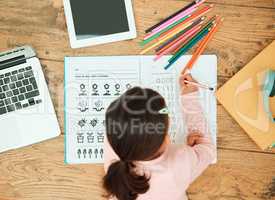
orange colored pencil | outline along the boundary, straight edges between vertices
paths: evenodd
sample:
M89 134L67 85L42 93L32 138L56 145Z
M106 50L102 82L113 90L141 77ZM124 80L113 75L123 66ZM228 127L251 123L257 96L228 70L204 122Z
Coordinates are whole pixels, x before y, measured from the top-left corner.
M217 32L220 25L223 20L223 19L219 17L214 25L212 29L200 44L196 51L192 57L186 65L182 73L185 73L186 69L187 70L193 69L192 68L199 57L203 52L207 46L210 41L211 41L215 34Z
M217 15L214 16L209 19L209 20L198 32L202 30L210 23L215 23L215 21L217 17ZM187 41L181 45L171 52L173 54L174 54L180 50L188 41Z
M213 8L213 5L209 5L211 6L206 6L200 10L199 10L193 14L188 18L182 22L178 25L169 30L164 33L163 32L160 36L160 40L161 39L170 33L175 31L177 29L184 24L186 24L186 23L194 21L204 15L208 12Z

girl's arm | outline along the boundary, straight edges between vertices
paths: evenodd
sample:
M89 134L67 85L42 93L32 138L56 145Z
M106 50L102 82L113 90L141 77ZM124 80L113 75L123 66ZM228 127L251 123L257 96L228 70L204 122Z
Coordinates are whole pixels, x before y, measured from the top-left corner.
M199 93L197 87L192 85L186 84L181 82L182 90L181 100L182 104L182 109L184 121L187 128L188 133L192 138L192 134L196 138L194 144L187 147L191 173L190 171L190 183L195 179L213 162L216 157L216 147L212 141L209 129L208 124L204 115L202 107L199 100ZM187 75L182 78L190 81L194 81L190 75Z

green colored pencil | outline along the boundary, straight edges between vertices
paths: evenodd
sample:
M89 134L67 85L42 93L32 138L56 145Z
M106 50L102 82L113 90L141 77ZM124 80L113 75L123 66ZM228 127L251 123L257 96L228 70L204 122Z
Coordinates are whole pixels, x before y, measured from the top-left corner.
M184 21L192 15L188 15L182 18L178 21L175 22L158 33L157 33L149 38L141 42L140 41L140 46L143 46L156 39L163 33L171 29L177 25Z
M187 44L183 46L173 57L169 59L169 63L170 62L178 55L176 54L179 54L181 50L182 49L190 43L193 41L191 40L195 40L197 36L198 36L203 33L203 32L208 30L209 28L213 26L214 20L210 19L204 27L202 27L200 31L192 38L186 43Z
M169 58L169 63L166 67L165 65L165 69L167 69L173 64L183 55L189 50L202 39L208 34L209 30L210 29L205 29L198 34L191 40L181 49L170 59Z

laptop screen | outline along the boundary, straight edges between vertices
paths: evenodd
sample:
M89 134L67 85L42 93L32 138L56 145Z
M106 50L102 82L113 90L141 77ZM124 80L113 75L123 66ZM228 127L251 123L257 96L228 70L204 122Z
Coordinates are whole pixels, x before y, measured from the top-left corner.
M108 35L118 33L129 32L129 26L127 16L126 8L124 0L70 0L74 24L76 35L77 40L88 38Z

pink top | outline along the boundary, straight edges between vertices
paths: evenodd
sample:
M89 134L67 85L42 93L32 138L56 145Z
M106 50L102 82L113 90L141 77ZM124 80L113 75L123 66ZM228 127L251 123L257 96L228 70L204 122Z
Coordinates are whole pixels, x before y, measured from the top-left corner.
M216 158L216 148L211 139L206 121L203 114L203 111L199 102L198 94L197 92L181 96L183 117L187 128L190 132L195 130L205 135L200 144L191 147L185 144L178 146L170 144L162 155L155 160L147 161L140 161L135 163L138 169L151 175L149 190L144 194L138 196L137 200L153 200L151 199L165 200L173 198L173 200L187 200L186 191L188 187ZM111 147L107 140L105 140L105 148L104 165L105 173L113 161L119 159Z

